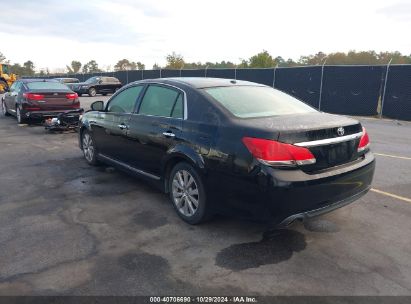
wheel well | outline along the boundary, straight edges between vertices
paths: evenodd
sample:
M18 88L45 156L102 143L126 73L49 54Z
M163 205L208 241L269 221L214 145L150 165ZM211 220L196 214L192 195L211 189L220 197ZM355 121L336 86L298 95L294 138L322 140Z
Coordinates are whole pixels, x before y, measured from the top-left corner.
M79 131L79 141L80 149L82 149L82 135L84 131L84 130L88 129L84 126L83 125Z
M172 158L166 163L166 164L164 172L164 187L165 193L169 193L168 181L172 170L174 166L178 163L182 162L186 162L193 166L194 167L196 167L194 163L190 160L182 156L176 156Z

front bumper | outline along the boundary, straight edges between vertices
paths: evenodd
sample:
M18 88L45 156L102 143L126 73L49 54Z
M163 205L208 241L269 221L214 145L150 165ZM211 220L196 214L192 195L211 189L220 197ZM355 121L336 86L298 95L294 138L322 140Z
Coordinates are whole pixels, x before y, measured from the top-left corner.
M78 94L87 94L89 89L88 87L86 88L71 88L71 90Z
M262 165L257 165L248 176L212 176L210 191L217 209L219 209L224 213L233 213L241 217L257 219L285 225L299 218L303 219L313 217L336 209L351 203L367 193L371 186L375 168L375 158L370 151L362 158L354 162L330 169L319 174L309 174L297 169L287 170L274 168Z

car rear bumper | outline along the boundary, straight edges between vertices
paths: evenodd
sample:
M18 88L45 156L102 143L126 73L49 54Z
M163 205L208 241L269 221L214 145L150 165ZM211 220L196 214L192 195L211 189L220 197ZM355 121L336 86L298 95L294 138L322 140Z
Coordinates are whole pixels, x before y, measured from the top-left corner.
M325 206L320 208L307 211L291 215L280 222L279 226L286 226L290 224L296 220L304 220L318 216L332 211L345 206L357 200L366 194L372 186L368 186L368 187L353 195L331 204Z
M68 111L77 110L75 109L61 109L63 110L44 111L39 111L25 112L24 114L27 118L32 119L39 119L52 118L56 117L60 114L65 112ZM80 115L80 112L79 114L75 113L71 114L74 115Z
M262 165L258 169L254 168L255 173L251 173L246 177L229 177L224 179L220 177L212 176L211 196L216 208L225 213L230 212L241 216L270 221L279 224L286 225L298 218L310 218L342 207L356 200L368 192L371 186L375 168L375 159L370 151L364 158L352 163L328 170L318 174L309 174L297 169L293 170L276 169Z

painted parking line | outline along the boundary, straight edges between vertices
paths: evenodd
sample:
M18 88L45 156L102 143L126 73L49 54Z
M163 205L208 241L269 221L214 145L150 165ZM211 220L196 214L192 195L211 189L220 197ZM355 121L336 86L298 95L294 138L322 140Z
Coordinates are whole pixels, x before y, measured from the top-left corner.
M387 154L379 153L374 153L375 155L387 157L396 158L400 159L411 160L411 157L399 156Z
M391 197L401 200L406 202L411 203L411 199L409 198L408 198L394 194L387 192L383 191L373 188L371 188L370 191Z

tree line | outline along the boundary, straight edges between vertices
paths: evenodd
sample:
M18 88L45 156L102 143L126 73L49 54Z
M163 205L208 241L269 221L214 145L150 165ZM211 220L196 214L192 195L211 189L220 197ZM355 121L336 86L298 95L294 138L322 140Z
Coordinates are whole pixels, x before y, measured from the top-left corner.
M261 68L301 66L326 64L329 65L373 65L386 64L391 60L391 64L411 64L411 55L404 55L397 51L393 52L357 51L353 50L346 53L342 52L329 53L319 52L315 54L302 56L296 61L290 58L286 59L280 56L273 56L268 51L264 50L246 59L240 59L238 63L234 63L229 61L213 62L187 62L182 55L174 52L166 56L166 65L161 66L157 63L153 65L152 69L193 69L216 68ZM30 59L22 64L17 63L11 64L0 51L0 63L6 63L10 64L10 69L12 73L23 76L46 75L50 74L48 69L36 73L34 64ZM95 60L91 60L83 65L79 60L74 60L64 68L65 74L88 73L93 73L104 72ZM114 66L114 71L137 70L145 70L147 66L139 61L132 61L128 59L120 59Z

